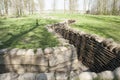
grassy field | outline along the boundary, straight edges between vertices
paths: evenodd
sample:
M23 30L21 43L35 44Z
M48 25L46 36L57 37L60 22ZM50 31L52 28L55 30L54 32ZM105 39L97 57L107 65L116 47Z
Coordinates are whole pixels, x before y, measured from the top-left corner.
M119 43L120 41L120 16L104 16L100 15L100 16L93 15L89 15L73 14L48 14L46 15L41 15L46 17L48 16L55 17L55 19L54 20L49 18L47 19L41 18L43 17L38 17L38 15L34 15L25 17L15 18L0 18L0 49L5 48L39 48L39 47L43 48L56 46L59 42L57 40L51 33L47 32L47 31L44 26L48 24L52 24L61 21L57 19L75 19L77 21L76 23L71 25L72 28L75 28L81 31L85 31L86 33L95 34L99 35L99 36L107 38L111 38L115 40L115 41ZM36 19L38 19L39 24L37 27L36 23Z
M43 48L56 46L59 42L57 40L51 33L47 32L46 28L44 26L48 24L52 24L57 22L57 20L53 20L47 19L38 18L37 16L33 16L29 17L31 16L27 17L13 18L0 18L0 49L5 48ZM36 23L36 19L38 19L39 24L37 27Z
M120 41L120 16L109 16L97 15L99 16L95 15L89 15L73 14L50 14L50 16L52 16L61 19L59 18L68 19L75 19L77 22L75 24L71 25L72 27L77 29L81 31L83 31L87 33L94 34L96 34L102 37L108 38L112 38L114 40L119 43Z

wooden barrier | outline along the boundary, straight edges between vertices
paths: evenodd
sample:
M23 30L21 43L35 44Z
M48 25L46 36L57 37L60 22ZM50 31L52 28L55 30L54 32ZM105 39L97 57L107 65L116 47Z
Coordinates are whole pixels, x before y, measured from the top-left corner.
M90 68L90 70L96 72L100 72L106 70L114 70L116 68L120 66L120 45L116 43L110 39L104 39L97 36L92 35L80 32L70 28L69 26L68 28L68 23L66 22L62 22L64 23L59 23L52 25L46 27L53 29L56 33L60 34L63 38L69 40L69 43L75 46L77 50L78 58L83 64Z

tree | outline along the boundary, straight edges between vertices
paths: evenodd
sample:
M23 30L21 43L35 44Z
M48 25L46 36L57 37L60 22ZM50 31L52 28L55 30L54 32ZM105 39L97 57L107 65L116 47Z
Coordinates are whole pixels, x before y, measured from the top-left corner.
M44 9L44 4L45 6L44 1L45 0L37 0L39 1L40 11L42 13Z
M31 0L31 14L33 14L35 9L35 5L34 0Z
M66 11L66 0L64 0L64 14Z
M16 16L18 16L18 17L23 15L23 3L22 5L23 0L13 0L15 1L16 11Z
M75 12L78 6L77 3L78 5L78 0L69 0L69 11L73 13L74 12Z
M2 16L2 12L3 8L2 5L3 7L3 0L0 0L0 16Z
M103 14L108 14L107 7L107 1L109 0L104 0L103 7L104 11L103 9Z
M72 0L69 0L69 10L71 13L72 9Z
M91 9L93 11L93 10L97 10L94 13L97 13L97 14L103 14L104 15L112 14L112 15L119 15L119 10L120 10L119 7L120 6L120 0L94 0L94 3L92 2L92 8ZM95 5L94 5L95 4Z
M74 0L74 11L77 11L78 5L78 0Z
M120 0L119 1L119 16L120 14Z
M4 0L4 4L5 14L8 15L8 4L9 0Z
M91 12L90 11L92 7L91 6L93 2L93 0L88 0L88 7L87 14Z
M118 11L117 13L118 10L117 9L117 1L119 0L113 0L112 9L112 15L117 15Z
M56 11L56 0L53 0L53 11Z

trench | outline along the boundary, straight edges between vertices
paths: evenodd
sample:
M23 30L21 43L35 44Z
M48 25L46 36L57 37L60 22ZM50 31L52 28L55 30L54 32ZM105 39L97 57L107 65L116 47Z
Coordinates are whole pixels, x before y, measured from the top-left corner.
M63 38L68 40L70 44L74 45L75 46L77 50L78 60L82 62L85 66L89 67L89 70L92 72L100 73L100 72L108 70L112 71L116 69L116 68L120 66L120 49L119 51L118 47L114 47L113 43L111 46L111 42L107 41L105 43L104 39L102 42L97 41L96 38L91 35L87 34L83 34L72 29L67 26L66 22L64 23L58 23L50 26L48 27L54 30L54 31L63 37Z
M49 48L47 52L47 56L44 50L37 49L37 53L40 53L38 54L32 55L34 54L34 50L32 49L27 50L27 52L30 54L26 56L25 54L23 55L22 53L26 53L26 50L23 49L19 50L15 50L15 48L12 52L12 56L11 54L9 55L5 53L10 53L10 51L4 50L3 51L5 54L0 54L0 58L2 62L1 64L0 62L0 75L1 73L5 73L12 74L7 72L13 72L17 73L17 71L22 70L22 73L26 73L24 74L14 74L18 76L14 77L17 78L22 75L23 76L25 75L27 76L26 80L30 80L30 78L33 80L38 80L40 79L36 79L36 75L39 75L41 79L43 77L45 77L41 80L46 80L47 76L53 75L51 76L56 78L54 79L57 80L56 76L60 77L61 80L62 76L66 80L70 80L71 78L71 72L74 71L75 71L73 75L73 76L79 76L79 75L82 71L79 73L75 72L81 70L79 69L71 70L73 65L77 66L74 63L74 61L78 60L87 67L89 68L88 72L89 71L93 72L98 73L108 70L113 71L118 67L120 67L120 54L119 47L113 48L114 46L113 44L113 47L107 45L108 41L105 44L104 41L100 42L96 40L96 37L94 37L88 34L83 34L76 31L68 27L66 23L59 23L55 24L47 26L47 28L51 29L56 33L62 36L62 38L63 38L69 41L69 44L74 45L75 49L74 48L69 46L68 48L64 47L56 47L52 52ZM67 57L67 54L72 55L70 56L69 57L67 61L66 59L65 54ZM63 71L57 71L57 68L61 68L63 69ZM66 60L61 63L61 59L59 58L62 58ZM57 49L59 54L61 54L58 56L58 54L56 52L54 55L54 51L57 51ZM18 54L18 52L20 53L19 55L14 55L13 53L17 53ZM65 61L71 62L70 63L69 65L66 65L67 62ZM59 50L61 48L63 48L63 51ZM64 71L68 69L67 73L65 72ZM57 64L52 62L56 61L57 63ZM28 72L34 72L29 74L28 73ZM77 51L77 58L75 53L76 53ZM16 67L17 64L20 67ZM40 73L41 74L36 74L36 73ZM64 69L64 67L66 67L65 70ZM29 76L26 75L27 73ZM43 50L44 54L42 52ZM41 63L38 62L41 61ZM67 76L67 77L65 76L66 74ZM12 77L11 80L13 80ZM64 53L62 54L59 53ZM5 63L8 62L10 63ZM40 65L43 64L45 65ZM43 67L43 72L42 70ZM74 52L75 50L76 52ZM51 58L50 56L51 54ZM58 57L60 56L62 57ZM80 64L79 62L78 64ZM77 75L75 74L77 73ZM70 51L72 52L69 52ZM14 62L11 62L12 61ZM61 66L62 64L62 67ZM52 70L53 69L55 70Z

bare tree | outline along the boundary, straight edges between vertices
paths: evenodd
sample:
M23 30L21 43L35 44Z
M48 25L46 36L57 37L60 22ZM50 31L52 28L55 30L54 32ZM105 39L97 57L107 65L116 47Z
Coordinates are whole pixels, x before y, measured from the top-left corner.
M112 9L112 13L113 15L117 15L118 11L117 13L118 10L117 9L117 4L118 0L113 0Z
M5 14L8 15L8 4L9 0L4 0L4 4Z
M83 8L85 14L86 12L86 0L84 0L84 3Z
M35 9L35 5L34 0L31 0L31 13L33 14Z
M22 16L24 14L33 14L36 10L36 8L39 8L40 9L40 13L42 13L44 10L45 4L45 0L0 0L0 15L7 14L5 15L9 15L9 13L12 13L17 15L18 16ZM86 14L86 12L89 13L98 14L107 15L105 14L119 15L120 13L120 0L82 0L83 2L83 9ZM64 12L66 12L66 8L67 6L69 7L69 11L73 13L73 12L77 12L78 6L78 4L79 0L70 0L64 0ZM53 4L52 2L53 7L53 11L56 11L57 1L58 0L53 0ZM68 4L67 5L67 1L70 3ZM34 3L37 1L39 3Z
M103 2L103 6L102 4L103 9L102 12L103 14L107 14L107 1L109 0L102 0Z
M40 9L41 13L43 12L45 4L44 5L44 0L38 0L39 2Z
M69 0L69 11L72 12L72 0Z
M91 6L93 2L93 0L88 0L88 8L87 13L90 13L90 11L92 7Z
M115 15L119 15L119 11L120 9L119 8L120 4L120 0L94 0L94 3L92 3L92 7L93 5L92 10L95 10L96 7L97 11L94 12L94 13L106 15L110 14ZM94 5L95 2L96 5Z
M2 8L3 4L3 0L0 0L0 16L2 16L2 10L3 6Z
M77 10L78 4L78 0L69 0L69 11L73 13L74 12Z
M56 11L56 0L53 0L53 11Z
M78 0L74 0L74 11L77 12L78 6Z
M119 5L118 3L119 7L119 12L118 10L120 16L120 0L119 1Z
M66 11L66 0L64 0L64 14Z

